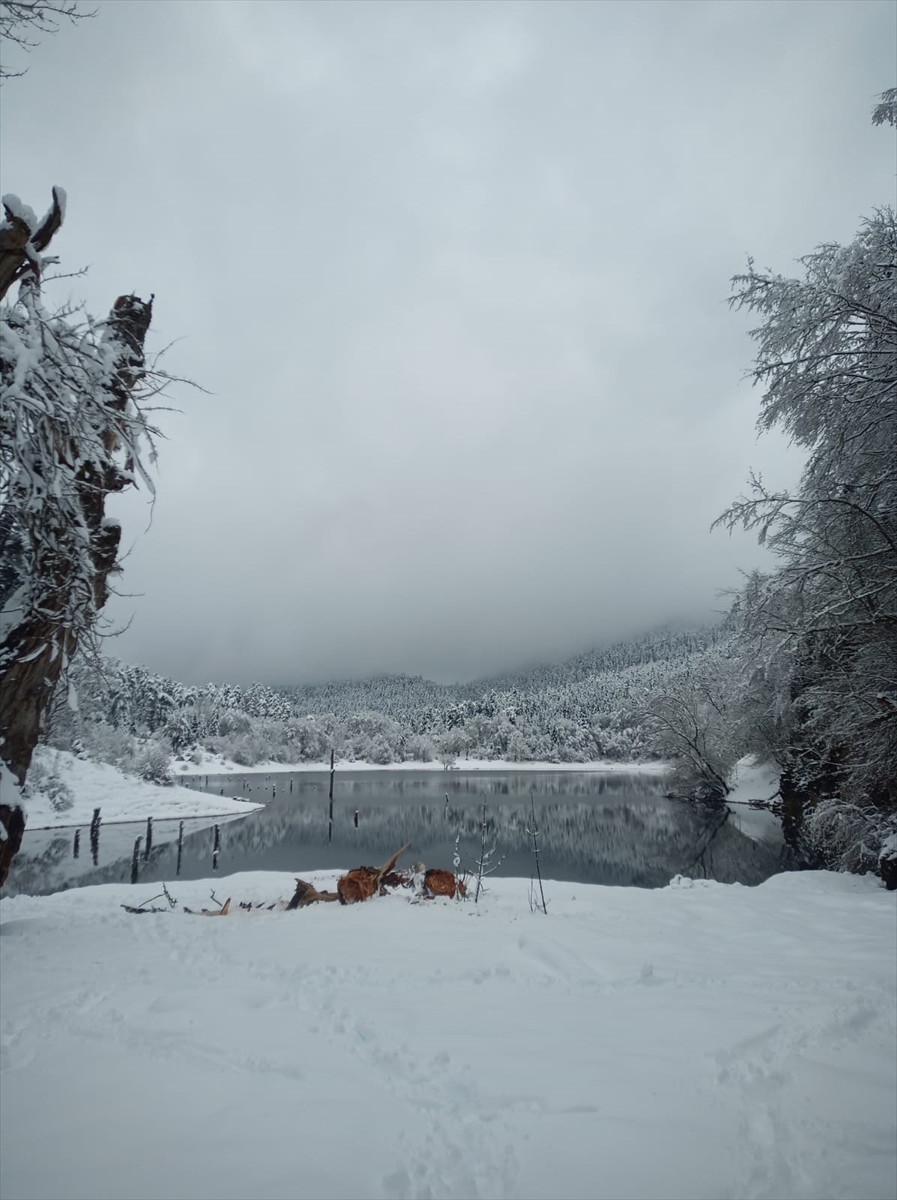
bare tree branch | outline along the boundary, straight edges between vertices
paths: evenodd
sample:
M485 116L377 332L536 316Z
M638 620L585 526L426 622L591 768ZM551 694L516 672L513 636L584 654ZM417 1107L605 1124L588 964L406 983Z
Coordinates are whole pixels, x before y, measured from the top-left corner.
M38 45L41 37L58 32L63 21L74 23L94 17L97 10L86 11L77 0L0 0L0 41L9 43L28 53ZM21 77L26 70L14 71L0 63L0 80Z

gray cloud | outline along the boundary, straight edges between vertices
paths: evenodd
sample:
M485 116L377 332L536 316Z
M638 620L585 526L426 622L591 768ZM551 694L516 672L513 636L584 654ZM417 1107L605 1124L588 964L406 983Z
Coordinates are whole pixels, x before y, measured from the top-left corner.
M3 186L39 208L55 182L68 188L71 206L58 246L68 270L89 262L90 275L63 285L100 313L120 291L156 292L156 346L181 338L167 356L170 370L199 380L213 395L176 390L180 414L159 414L165 434L152 530L142 495L120 501L126 533L135 542L121 586L142 596L114 602L113 617L133 622L112 650L182 679L295 680L403 669L449 679L570 652L674 618L702 619L724 604L716 594L764 559L750 538L708 533L711 521L741 489L751 465L786 483L800 465L781 440L752 433L759 397L741 378L752 357L747 318L727 309L728 280L750 254L784 272L822 240L851 240L862 215L894 194L889 136L868 121L874 96L892 83L895 10L890 3L393 4L153 3L100 4L96 20L63 30L31 55L29 75L3 87Z

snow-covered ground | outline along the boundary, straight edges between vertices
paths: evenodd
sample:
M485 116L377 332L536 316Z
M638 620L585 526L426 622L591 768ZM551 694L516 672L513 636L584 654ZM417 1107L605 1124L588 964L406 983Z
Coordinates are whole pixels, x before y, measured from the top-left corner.
M737 762L730 784L731 790L727 798L736 826L747 836L756 840L782 842L781 822L771 811L750 808L750 802L758 800L769 802L778 794L780 769L776 764L758 762L754 756L746 756Z
M67 786L73 798L72 806L62 811L53 810L48 794L38 791L24 799L28 831L89 825L95 808L100 807L102 824L145 820L149 815L157 820L244 814L263 805L196 792L180 786L162 787L123 773L113 766L79 759L71 753L40 748L35 757L45 770L57 772ZM2 785L11 787L11 781L5 776Z
M524 771L557 772L576 772L591 771L617 773L639 773L662 774L670 768L668 763L657 761L631 763L604 761L574 763L530 762L457 758L450 770L513 772ZM330 771L330 762L306 762L291 764L271 762L242 766L217 754L204 752L201 763L172 760L172 769L176 774L201 775L236 774L240 775ZM337 760L334 768L341 773L357 771L445 771L445 767L441 761L407 761L399 763L379 764L359 761Z
M298 912L238 912L216 920L170 912L130 917L118 905L152 896L159 886L101 886L37 898L20 896L0 901L1 1069L0 1192L8 1200L67 1198L436 1198L731 1198L893 1200L897 1186L897 898L871 878L803 872L777 876L755 889L684 879L657 891L548 883L549 915L529 911L527 880L494 879L482 903L411 902L401 893L349 908L325 904ZM179 904L208 905L211 886L221 899L270 901L293 891L289 875L257 873L171 885Z
M731 790L727 798L728 802L745 803L753 799L771 800L778 793L781 769L775 763L759 762L755 756L749 754L738 761L729 782Z

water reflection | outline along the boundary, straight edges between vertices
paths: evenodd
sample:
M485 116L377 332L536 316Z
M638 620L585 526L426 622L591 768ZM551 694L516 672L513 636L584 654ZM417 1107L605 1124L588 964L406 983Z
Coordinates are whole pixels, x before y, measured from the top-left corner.
M334 802L354 805L442 802L446 793L460 803L469 801L481 803L483 797L515 797L527 802L531 791L538 797L554 796L561 797L579 796L588 799L661 795L669 787L663 776L649 773L549 771L530 772L522 771L495 772L452 770L448 771L354 772L345 770L335 772ZM264 775L184 776L177 781L183 786L214 795L237 796L262 801L293 798L297 800L328 799L330 783L329 771Z
M547 878L633 886L663 886L677 873L698 875L726 882L758 883L782 867L780 846L747 839L724 814L702 815L685 805L662 801L658 804L626 803L604 806L585 803L536 803L543 876ZM481 841L481 814L476 805L443 809L432 805L371 807L359 812L359 827L354 825L354 813L337 808L332 833L324 806L297 805L271 808L227 830L227 860L256 868L294 872L381 862L407 840L412 843L409 855L433 865L450 866L456 837L465 864L472 865ZM530 877L532 870L530 815L526 806L491 803L487 810L487 839L505 856L499 874Z
M463 864L472 866L480 847L482 799L487 799L487 836L504 858L498 874L529 878L532 873L530 793L534 794L543 878L642 887L664 886L676 873L755 885L786 866L779 841L763 842L746 837L724 811L699 812L687 805L663 798L664 780L652 776L573 773L462 775L455 773L383 774L338 778L333 805L329 801L328 776L255 777L254 799L274 795L263 810L229 819L155 823L143 855L130 851L141 826L102 827L102 864L92 866L73 856L71 835L27 833L7 890L41 893L92 883L127 881L139 856L138 880L155 883L176 877L203 878L211 871L270 870L294 874L384 862L402 843L412 842L406 860L421 859L428 865L450 867L457 836ZM244 794L241 779L210 779L199 790Z
M3 894L25 893L39 895L70 888L108 882L136 881L170 879L189 869L193 879L208 874L211 865L215 823L220 827L243 818L237 816L153 821L148 846L146 840L147 822L103 824L91 828L91 857L80 855L81 829L26 830L21 851L14 861Z

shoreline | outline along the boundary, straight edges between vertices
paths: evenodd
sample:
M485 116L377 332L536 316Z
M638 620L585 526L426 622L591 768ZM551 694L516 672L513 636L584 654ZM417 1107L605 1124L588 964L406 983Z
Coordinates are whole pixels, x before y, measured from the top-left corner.
M33 793L22 797L26 820L26 832L73 830L90 826L95 810L99 809L102 825L142 823L150 816L155 821L242 817L265 805L255 800L210 795L181 785L178 779L165 786L128 775L110 764L78 758L70 752L40 747L36 758L43 770L42 778L55 778L64 782L68 791L68 804L56 810L48 794L38 785Z
M153 812L142 813L138 816L120 816L108 819L101 817L101 827L130 824L144 824L148 816L152 818L154 825L169 822L224 819L222 818L239 819L253 811L266 807L266 803L246 800L239 798L231 798L246 806L246 813L231 809L218 812L204 811L200 813L184 811L169 815L160 816ZM26 833L89 828L91 823L89 819L74 821L68 824L52 824L34 825L26 822Z
M351 760L336 760L333 770L342 774L351 773L400 771L451 774L487 772L520 773L553 773L562 772L640 774L663 775L669 771L671 765L663 761L629 762L597 761L569 763L553 763L545 761L516 762L504 760L469 759L460 761L448 767L437 761L426 762L409 760L400 763L380 764ZM286 764L267 762L243 767L229 760L210 759L202 764L171 764L176 779L198 779L206 776L295 774L306 773L330 774L330 762Z

